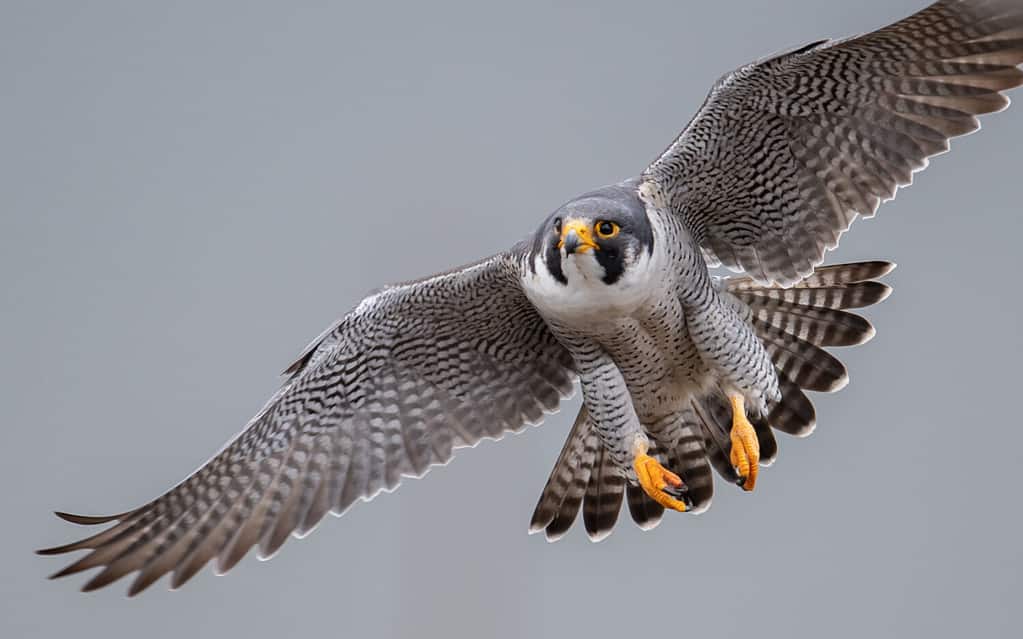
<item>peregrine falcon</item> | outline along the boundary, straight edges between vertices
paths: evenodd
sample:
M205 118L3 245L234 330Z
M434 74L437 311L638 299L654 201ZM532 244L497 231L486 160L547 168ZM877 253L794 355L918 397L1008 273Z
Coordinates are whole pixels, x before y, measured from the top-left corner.
M163 495L131 511L104 517L57 514L69 522L110 526L80 541L40 551L47 556L85 549L89 552L54 576L101 568L82 588L90 591L137 572L128 594L135 595L169 572L173 589L185 583L213 558L225 573L255 545L263 558L274 554L289 537L307 535L328 512L336 515L450 459L454 450L538 423L580 384L582 406L533 513L530 529L554 539L565 533L580 512L591 539L609 534L625 502L633 520L644 528L657 524L665 510L701 513L712 501L713 471L750 492L778 449L773 430L802 437L814 430L815 409L803 391L835 391L847 383L846 368L824 348L865 343L875 332L867 320L849 311L886 298L891 288L877 281L894 267L886 261L820 266L856 217L870 217L954 138L977 130L978 117L1009 105L1002 92L1023 84L1023 0L942 0L882 30L843 40L818 42L746 65L720 78L687 128L640 176L578 196L551 213L533 234L506 252L439 275L387 287L367 298L313 341L285 372L285 383L238 435L197 471ZM743 274L716 278L709 269L719 265Z

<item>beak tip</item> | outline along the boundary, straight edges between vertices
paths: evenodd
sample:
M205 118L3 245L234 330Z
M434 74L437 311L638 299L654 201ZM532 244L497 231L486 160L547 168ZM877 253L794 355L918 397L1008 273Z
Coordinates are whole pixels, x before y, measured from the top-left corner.
M572 233L561 242L561 245L564 250L566 255L574 254L580 245L577 237Z

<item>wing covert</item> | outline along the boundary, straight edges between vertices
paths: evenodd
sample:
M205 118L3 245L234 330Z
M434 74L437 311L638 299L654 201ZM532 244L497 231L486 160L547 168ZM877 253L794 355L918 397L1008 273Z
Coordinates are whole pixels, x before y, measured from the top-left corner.
M913 173L926 167L928 158L948 150L949 139L980 128L976 116L1004 109L1009 101L1001 92L1023 84L1023 3L1016 0L942 0L914 15L878 31L842 41L819 43L743 67L719 80L693 120L668 149L644 172L643 194L657 205L680 215L711 261L745 271L756 279L790 285L810 273L858 216L872 217L881 203L894 197L897 189L911 183Z
M128 593L134 595L172 571L171 587L179 587L216 556L220 573L228 570L258 543L261 557L271 556L291 534L306 535L328 511L340 515L358 499L368 500L383 490L393 490L403 476L422 476L432 465L447 463L455 449L538 422L572 392L575 379L570 356L555 338L520 290L516 255L511 252L429 279L389 287L366 299L319 338L287 371L292 376L247 427L209 462L169 492L136 510L106 518L59 515L77 524L116 523L96 536L39 552L52 555L86 548L91 552L55 575L62 576L97 567L104 568L85 585L85 591L102 587L131 572L140 571Z

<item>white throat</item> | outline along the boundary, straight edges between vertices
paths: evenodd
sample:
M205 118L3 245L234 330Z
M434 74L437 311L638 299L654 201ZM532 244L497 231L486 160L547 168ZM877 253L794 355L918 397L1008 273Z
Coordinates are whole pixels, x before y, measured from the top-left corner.
M568 284L559 282L552 276L539 254L534 261L535 274L529 271L523 282L526 295L543 316L574 324L584 323L589 324L600 323L635 314L638 309L645 306L657 293L665 278L656 253L652 256L646 251L628 264L619 279L611 284L604 283L605 271L592 252L572 254L566 257L562 250L562 270Z

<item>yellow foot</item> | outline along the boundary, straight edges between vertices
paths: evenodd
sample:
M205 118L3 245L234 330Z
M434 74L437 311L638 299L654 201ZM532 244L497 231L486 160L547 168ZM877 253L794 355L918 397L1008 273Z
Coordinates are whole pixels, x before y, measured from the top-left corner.
M634 467L640 484L644 490L652 499L665 508L683 512L687 510L686 503L673 497L664 490L670 485L675 488L682 488L683 482L679 476L666 469L654 458L644 453L638 453L634 460Z
M737 471L740 478L739 484L745 491L753 491L757 479L760 455L759 442L753 427L746 417L744 406L744 398L740 395L732 395L730 399L733 411L733 423L731 433L731 446L730 461Z

